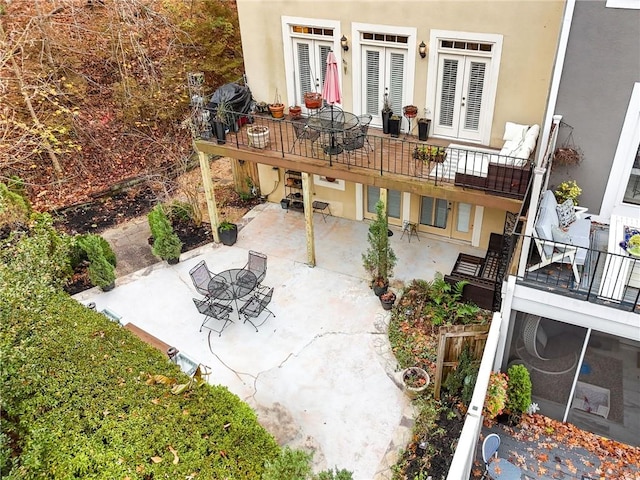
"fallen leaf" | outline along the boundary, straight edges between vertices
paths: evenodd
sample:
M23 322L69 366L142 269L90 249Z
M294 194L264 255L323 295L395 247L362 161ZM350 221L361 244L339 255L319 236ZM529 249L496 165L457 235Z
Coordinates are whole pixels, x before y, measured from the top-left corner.
M174 455L173 464L178 464L179 460L179 458L177 454L177 451L171 446L168 447L168 448L170 452Z
M151 459L154 463L158 463L162 462L162 457L154 456L155 457L151 457Z

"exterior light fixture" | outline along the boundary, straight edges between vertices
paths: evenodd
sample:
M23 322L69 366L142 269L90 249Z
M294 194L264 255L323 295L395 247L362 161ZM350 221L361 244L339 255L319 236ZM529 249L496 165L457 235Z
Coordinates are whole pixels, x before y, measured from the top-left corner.
M419 45L419 53L421 58L425 58L426 56L426 51L427 47L423 40Z
M349 50L349 45L348 47L347 39L345 35L343 35L340 40L340 43L342 48L345 52Z

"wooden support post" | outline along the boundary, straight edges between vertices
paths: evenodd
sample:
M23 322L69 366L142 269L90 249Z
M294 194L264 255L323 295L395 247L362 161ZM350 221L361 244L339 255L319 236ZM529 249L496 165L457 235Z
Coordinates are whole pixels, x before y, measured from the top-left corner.
M214 188L211 176L211 172L209 164L208 155L198 150L198 155L207 206L207 208L210 219L214 241L218 244L220 241L218 231L218 226L219 222L215 197Z
M306 172L302 172L302 184L304 209L306 232L306 237L308 261L308 265L315 267L316 263L315 254L314 233L313 224L313 213L310 183L310 175Z

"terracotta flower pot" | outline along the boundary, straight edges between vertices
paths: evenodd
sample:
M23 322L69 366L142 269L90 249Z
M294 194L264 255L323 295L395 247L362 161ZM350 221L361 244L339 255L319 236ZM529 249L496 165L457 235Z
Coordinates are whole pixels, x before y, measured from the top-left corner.
M283 118L284 114L284 104L269 104L269 109L273 118Z
M297 106L290 106L289 109L289 114L291 119L295 119L300 118L302 112L301 107L296 105Z
M319 109L322 105L322 96L320 93L312 92L306 92L304 95L304 99L306 108L311 109Z

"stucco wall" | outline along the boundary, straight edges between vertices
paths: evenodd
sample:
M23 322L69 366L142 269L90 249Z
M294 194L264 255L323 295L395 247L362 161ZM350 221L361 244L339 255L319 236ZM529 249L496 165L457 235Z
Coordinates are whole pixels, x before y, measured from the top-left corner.
M272 102L277 88L284 104L292 103L292 99L286 98L286 87L281 16L288 16L335 20L341 22L337 38L344 34L350 36L352 22L413 27L417 29L417 42L428 42L431 29L481 33L502 34L504 40L494 115L491 132L491 146L501 146L505 121L533 124L542 122L564 5L564 1L483 1L388 1L362 0L349 2L237 0L245 65L249 84L256 100ZM352 108L352 48L347 53L338 48L336 52L342 71L343 106L348 110ZM426 88L428 57L422 60L414 50L416 68L412 103L421 108L426 105Z
M549 185L555 185L567 179L575 179L584 190L579 203L594 213L599 212L625 115L627 110L634 82L640 81L640 10L605 8L606 1L577 1L575 9L555 112L563 116L563 121L573 127L573 141L584 152L584 160L580 166L568 168L555 168ZM559 144L568 134L570 129L566 127L560 130Z

